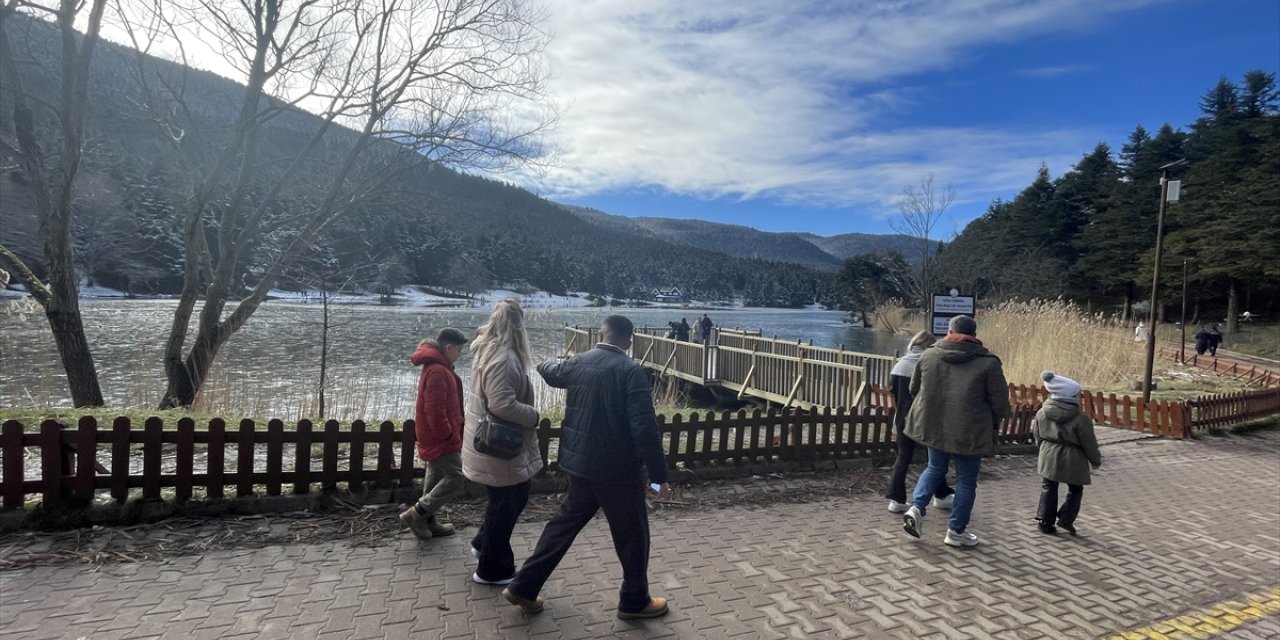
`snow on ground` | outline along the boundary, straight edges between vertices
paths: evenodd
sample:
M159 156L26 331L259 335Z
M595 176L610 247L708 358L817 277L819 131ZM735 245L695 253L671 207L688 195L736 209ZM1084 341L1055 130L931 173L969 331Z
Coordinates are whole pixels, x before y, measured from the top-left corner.
M567 295L556 295L543 291L521 293L508 289L493 289L473 294L469 297L459 295L443 295L423 291L445 291L440 287L425 285L405 285L397 288L391 299L392 304L414 307L458 307L484 309L492 308L501 300L514 297L520 301L522 307L533 309L592 307L596 298L585 292L571 292ZM704 301L692 300L685 303L665 302L643 302L642 306L659 309L734 309L743 307L741 299L730 301ZM298 291L272 289L269 293L270 299L299 304L319 304L322 300L321 292L315 288ZM137 295L131 296L124 291L82 283L79 294L83 299L164 298L173 296ZM330 294L329 301L334 304L375 305L385 304L380 294L371 292ZM27 295L22 285L10 284L8 288L0 289L0 298L23 298Z

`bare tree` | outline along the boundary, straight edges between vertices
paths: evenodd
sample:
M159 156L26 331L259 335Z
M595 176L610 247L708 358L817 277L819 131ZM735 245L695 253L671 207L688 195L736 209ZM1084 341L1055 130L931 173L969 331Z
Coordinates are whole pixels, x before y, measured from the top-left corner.
M931 311L931 289L928 277L928 266L932 231L956 197L956 189L949 183L943 187L935 187L934 175L931 173L920 180L919 186L909 185L904 188L902 196L898 203L899 217L889 219L890 226L897 233L919 239L921 244L921 272L918 281L912 283L914 292L919 295L926 312Z
M0 244L0 264L13 274L45 312L66 374L74 406L102 406L103 398L91 351L85 335L79 304L78 283L71 237L71 224L74 184L82 161L90 68L108 0L41 2L30 0L9 0L0 7L0 82L12 106L12 127L16 145L0 140L0 150L15 159L33 193L34 206L39 222L45 278L41 279L15 252ZM59 38L58 66L55 77L58 84L58 96L48 101L27 90L26 78L16 56L14 32L20 14L54 21ZM82 35L74 26L82 19L85 30Z
M251 0L231 4L214 0L167 0L153 4L149 15L133 21L135 43L176 34L181 41L210 43L246 84L233 123L215 142L193 140L202 130L185 82L139 56L138 79L150 94L144 104L178 151L190 187L176 207L185 227L184 282L165 347L166 389L161 406L189 406L205 379L221 346L253 315L275 282L327 226L391 189L398 188L422 165L499 169L539 159L538 135L556 119L543 96L545 76L540 63L547 36L536 27L541 17L519 0ZM205 302L192 326L197 300Z

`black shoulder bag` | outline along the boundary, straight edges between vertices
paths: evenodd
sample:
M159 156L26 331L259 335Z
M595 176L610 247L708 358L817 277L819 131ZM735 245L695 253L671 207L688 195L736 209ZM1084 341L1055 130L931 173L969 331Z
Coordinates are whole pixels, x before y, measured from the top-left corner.
M489 412L486 399L481 389L481 394L484 411L475 431L474 446L479 453L505 460L511 460L518 456L523 449L524 437L523 428L500 420Z

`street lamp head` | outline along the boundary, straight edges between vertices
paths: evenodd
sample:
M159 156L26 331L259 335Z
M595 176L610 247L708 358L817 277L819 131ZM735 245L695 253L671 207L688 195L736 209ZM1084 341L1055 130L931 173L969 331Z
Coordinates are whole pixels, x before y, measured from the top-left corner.
M1183 158L1164 165L1160 167L1160 169L1166 171L1172 168L1180 166L1187 164L1186 158Z

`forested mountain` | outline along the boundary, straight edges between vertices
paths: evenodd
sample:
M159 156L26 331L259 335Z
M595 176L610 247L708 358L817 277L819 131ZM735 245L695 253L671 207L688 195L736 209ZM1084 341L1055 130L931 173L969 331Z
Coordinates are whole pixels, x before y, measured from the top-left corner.
M886 235L851 233L827 237L806 233L765 232L750 227L697 220L654 217L628 217L613 215L582 207L569 207L572 211L589 220L634 233L644 234L678 243L746 258L755 258L800 264L824 270L837 270L846 259L863 254L885 254L897 252L910 257L907 263L919 263L921 251L918 240L899 234Z
M655 233L589 220L515 186L420 162L388 181L384 191L362 202L357 211L336 220L323 233L308 262L294 273L295 285L314 283L315 279L384 288L407 283L425 283L462 291L478 291L497 285L538 288L554 292L581 290L617 298L644 297L655 287L675 285L702 299L727 299L738 295L751 305L798 306L829 297L832 277L797 264L777 262L778 252L728 256L708 246L693 249ZM138 53L103 41L93 59L85 151L74 204L73 232L78 271L95 282L139 293L169 293L181 288L183 231L176 212L187 180L165 136L171 135L141 107L147 98L136 74ZM149 57L146 63L183 87L192 127L182 132L186 152L215 148L212 137L228 135L243 87L218 76ZM43 268L31 192L17 163L0 158L0 241L40 273ZM15 16L14 40L22 54L28 90L49 95L56 93L57 39L51 24ZM289 158L320 124L311 114L281 105L285 112L262 128L259 145ZM314 161L315 175L302 171L287 192L274 194L281 204L266 209L285 211L290 200L306 200L323 190L323 163L334 162L353 131L337 129L327 133ZM280 232L261 237L243 261L242 270L249 275L291 239L283 221ZM16 147L9 96L0 96L0 139ZM829 267L838 262L797 239L816 257L808 263ZM375 162L395 165L397 152L388 148ZM216 253L218 236L207 237Z
M1273 316L1280 311L1280 151L1280 108L1275 75L1253 70L1237 84L1223 77L1201 100L1202 115L1183 132L1165 123L1154 135L1138 125L1115 158L1107 144L1100 144L1071 170L1054 181L1044 166L1035 180L1011 201L996 201L941 252L932 271L943 280L938 286L955 286L992 298L1068 296L1095 302L1095 306L1125 308L1150 297L1162 172L1182 183L1181 199L1166 206L1164 255L1161 276L1161 315L1180 304L1185 260L1190 317L1234 320L1242 311Z

